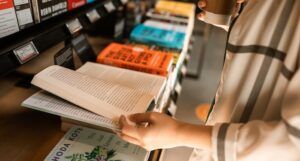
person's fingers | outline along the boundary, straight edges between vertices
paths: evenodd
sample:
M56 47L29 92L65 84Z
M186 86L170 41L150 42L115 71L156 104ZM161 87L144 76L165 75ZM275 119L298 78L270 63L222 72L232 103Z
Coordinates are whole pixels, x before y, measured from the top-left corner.
M198 7L200 8L204 8L206 5L206 0L200 0L198 3Z
M198 19L202 21L204 21L205 16L205 12L200 12L197 16Z
M129 116L129 120L138 124L145 123L153 123L154 121L154 116L153 118L154 113L148 112L146 113L141 113L133 114Z
M135 138L132 137L125 134L117 133L118 136L122 139L128 142L136 145L141 146L139 141Z
M132 137L139 139L141 135L140 133L141 133L139 128L131 125L129 124L128 123L125 117L125 116L122 115L119 120L120 129L122 134L125 134Z

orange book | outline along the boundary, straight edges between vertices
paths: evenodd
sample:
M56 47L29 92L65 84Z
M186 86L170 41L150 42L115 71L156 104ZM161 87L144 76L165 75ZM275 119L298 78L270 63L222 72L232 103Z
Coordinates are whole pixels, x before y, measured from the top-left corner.
M163 76L167 76L170 71L171 71L173 55L172 54L160 51L151 50L146 48L141 47L137 47L115 43L112 43L101 52L100 53L97 58L97 62L100 63L119 67L134 70Z

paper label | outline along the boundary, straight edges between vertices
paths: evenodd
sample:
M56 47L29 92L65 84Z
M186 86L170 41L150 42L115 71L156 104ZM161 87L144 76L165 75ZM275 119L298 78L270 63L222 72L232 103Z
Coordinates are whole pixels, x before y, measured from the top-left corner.
M29 43L22 46L14 50L13 51L15 55L21 64L23 64L28 61L32 59L34 57L39 54L39 53L35 47L33 43L34 42L29 42Z
M105 4L104 5L104 6L108 13L110 13L114 11L115 9L116 11L116 9L113 3L111 1Z
M70 21L66 23L66 27L67 27L69 31L72 35L79 31L83 28L78 19L77 18L75 19Z
M90 22L93 23L100 19L101 17L97 11L98 10L94 9L93 10L88 12L86 15Z

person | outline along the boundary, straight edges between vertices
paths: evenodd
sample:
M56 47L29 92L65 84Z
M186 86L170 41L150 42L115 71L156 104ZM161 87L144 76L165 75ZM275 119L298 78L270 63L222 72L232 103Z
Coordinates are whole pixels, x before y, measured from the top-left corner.
M181 146L196 148L189 160L194 161L202 161L206 160L225 161L300 161L300 155L300 32L300 0L249 0L243 3L243 9L237 18L233 21L229 30L229 35L226 48L226 55L220 82L211 111L205 125L193 125L176 120L163 114L149 112L120 117L121 132L119 136L128 142L139 145L148 150ZM202 0L200 3L201 7L205 7L206 2ZM131 122L140 125L135 127ZM146 122L149 126L141 126ZM200 17L206 16L203 12Z

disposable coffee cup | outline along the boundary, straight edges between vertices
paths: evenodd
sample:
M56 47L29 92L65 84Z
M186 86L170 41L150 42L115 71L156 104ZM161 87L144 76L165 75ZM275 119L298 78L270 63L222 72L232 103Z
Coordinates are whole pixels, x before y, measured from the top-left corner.
M208 23L218 25L222 25L229 26L233 12L234 8L236 4L236 0L206 0L206 5L204 9L205 13L204 21Z

